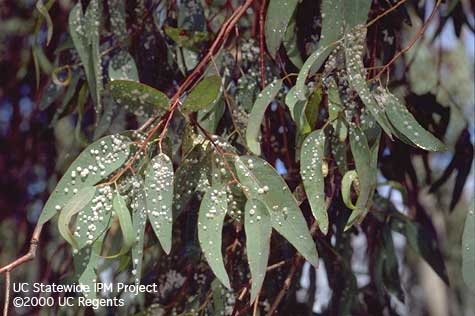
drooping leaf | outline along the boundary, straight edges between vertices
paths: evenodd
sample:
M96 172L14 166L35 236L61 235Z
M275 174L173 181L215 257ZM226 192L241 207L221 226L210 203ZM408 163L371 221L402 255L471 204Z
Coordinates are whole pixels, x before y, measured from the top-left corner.
M117 103L138 116L146 115L151 116L156 114L160 115L164 113L168 110L169 99L164 93L147 85L138 82L126 80L114 80L109 85L112 96Z
M43 3L43 0L38 0L36 3L36 8L44 18L46 22L47 26L47 38L46 45L48 46L51 41L53 34L53 24L49 11L48 7ZM48 6L51 7L53 2Z
M376 187L376 170L373 166L372 161L372 153L368 144L366 137L359 127L351 126L349 133L350 145L354 160L359 181L359 192L355 207L348 221L346 228L347 230L357 220L362 220L367 212L368 212L371 205L373 193Z
M74 253L73 257L75 269L75 275L79 283L84 285L83 289L86 289L86 285L89 291L85 291L81 293L87 298L94 299L97 294L95 290L95 283L99 280L96 272L96 268L100 258L103 242L105 235L106 234L102 234L93 244Z
M337 131L339 133L336 135L332 135L331 140L331 149L332 155L335 161L339 171L341 175L345 174L347 170L347 147L346 142L340 142L341 138L337 137L342 134Z
M127 80L134 81L138 82L139 80L138 71L134 60L132 56L125 50L121 50L121 51L112 57L109 63L108 72L109 78L111 81L118 80Z
M70 34L83 66L91 95L96 107L96 114L102 111L101 99L102 87L102 69L100 55L99 31L100 23L100 8L101 6L97 0L91 0L86 10L85 14L83 14L81 2L77 3L70 12L69 17L69 28Z
M475 205L472 199L468 212L467 213L462 240L462 272L463 278L467 286L475 293Z
M409 139L411 143L425 150L432 151L446 151L446 148L444 144L434 136L422 127L404 105L400 103L396 96L395 96L388 91L382 91L379 95L378 100L384 107L390 122L399 133L402 134Z
M135 235L132 221L131 217L130 212L126 204L124 197L118 193L115 193L113 200L113 208L118 219L120 227L122 234L122 244L120 252L107 258L114 258L122 256L128 252L135 242Z
M82 210L93 198L96 191L96 187L92 186L87 186L78 191L65 205L63 209L61 210L58 221L58 230L61 235L72 247L76 249L78 248L77 243L70 231L69 227L72 217Z
M59 98L64 91L64 86L59 85L55 83L55 82L51 80L47 85L45 90L44 90L39 103L39 110L43 111L44 110L48 108L53 102Z
M307 101L303 101L298 99L295 92L297 87L293 86L289 91L286 96L285 101L289 109L289 111L301 134L306 134L310 132L311 128L306 118L305 112L307 103Z
M244 189L251 198L259 200L266 206L271 218L272 227L291 243L303 257L313 265L317 266L318 256L314 242L308 228L304 217L296 201L289 188L277 171L265 161L257 157L249 156L236 157L235 163L238 177Z
M327 208L325 199L324 180L324 176L322 171L322 167L325 160L325 145L326 139L324 130L320 129L313 132L306 137L303 143L300 155L301 175L309 203L314 216L322 233L326 235L328 231L328 219Z
M261 124L262 123L267 106L272 102L278 93L282 86L282 80L277 80L266 86L258 96L254 104L250 114L246 131L246 141L249 148L254 154L259 155L261 151L260 148L260 144L259 140Z
M353 185L353 182L357 180L358 179L358 175L356 171L354 170L350 170L345 173L342 179L341 191L342 197L344 203L349 209L354 210L356 207L351 198L351 189Z
M218 98L221 86L221 78L218 76L209 76L200 81L198 85L194 88L192 90L186 98L181 109L185 112L193 112L207 107L214 101Z
M328 104L329 120L332 121L336 120L339 115L344 109L339 93L338 87L335 80L331 78L328 85Z
M200 206L198 218L198 237L204 255L213 272L223 285L231 289L229 278L226 271L221 250L222 244L222 231L224 219L226 215L227 205L226 191L224 186L213 186L208 189L204 196Z
M94 185L108 176L123 165L128 157L130 140L126 137L119 135L111 135L100 139L87 147L76 159L67 170L48 199L45 205L38 221L40 224L44 224L54 216L58 210L62 209L67 201L82 188Z
M172 242L172 222L173 218L172 213L173 193L174 181L173 166L170 159L167 155L160 153L151 160L146 171L145 182L146 202L148 213L148 217L155 233L165 253L169 254Z
M133 211L132 218L133 225L133 229L135 233L135 242L132 247L131 251L132 255L132 261L133 267L132 274L135 278L135 284L139 284L141 279L142 267L144 252L144 243L145 231L147 220L147 210L145 198L145 193L142 191L134 197L131 206Z
M308 57L301 69L298 75L297 80L295 86L295 96L300 100L307 100L307 92L308 90L305 84L308 76L312 73L312 68L316 71L319 69L335 46L326 46L318 49Z
M250 302L252 304L259 293L263 283L266 272L270 249L270 240L272 229L271 220L267 208L261 201L254 199L250 199L246 202L245 211L245 222L246 244L247 256L250 268L252 280L251 295Z
M287 27L283 41L283 45L287 54L287 55L290 60L295 66L299 68L303 65L303 61L300 53L297 40L296 23L295 12L294 15L291 19Z
M366 73L363 62L364 42L366 35L366 29L359 26L355 28L353 32L347 34L345 38L345 43L346 69L348 73L348 78L350 85L358 94L364 105L371 113L381 127L390 138L392 138L392 129L384 110L384 108L375 100L374 96L369 89L366 82Z
M298 3L298 0L287 0L283 1L279 0L270 0L267 9L265 24L265 38L268 51L274 58L283 40L288 26L292 16Z

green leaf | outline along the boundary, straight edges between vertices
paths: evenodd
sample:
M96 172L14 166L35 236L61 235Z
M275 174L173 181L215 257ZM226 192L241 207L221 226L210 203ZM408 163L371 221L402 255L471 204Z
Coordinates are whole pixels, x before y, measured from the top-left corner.
M306 137L303 143L300 155L301 174L305 190L312 212L322 233L326 235L328 231L328 227L329 223L325 198L324 181L324 176L322 170L322 166L325 159L325 145L326 139L324 130L320 129L313 132Z
M354 160L359 181L359 194L356 203L355 208L349 218L345 229L351 227L356 220L361 221L369 210L376 185L376 169L373 165L373 151L370 150L366 137L359 127L355 126L352 126L349 131L350 145Z
M358 94L365 106L371 113L381 127L392 140L392 129L384 110L384 107L377 103L373 95L369 89L366 82L366 73L363 62L364 42L366 35L366 29L360 28L356 28L353 32L346 35L345 52L348 76L350 85Z
M293 14L298 3L298 0L270 0L268 5L265 23L265 38L268 51L271 56L275 58L275 56L284 38L285 33L290 21Z
M164 114L168 109L169 101L168 97L162 92L149 86L138 82L126 80L115 80L108 84L114 101L121 105L126 109L138 116L142 116L145 114L149 116Z
M147 220L147 210L145 198L145 192L142 191L134 197L131 206L133 210L132 219L133 225L133 229L135 233L135 242L132 247L131 251L132 255L132 261L133 267L132 274L135 278L135 284L139 284L141 277L142 267L144 252L144 243L145 231Z
M91 95L96 107L96 114L102 111L101 99L102 87L102 69L100 55L99 31L100 25L100 3L96 0L91 0L84 15L83 15L81 2L77 3L70 12L69 19L69 28L70 34L83 66Z
M48 108L53 102L59 98L64 91L64 86L63 86L56 84L52 79L47 85L45 90L44 90L39 103L39 109L42 111Z
M246 141L250 151L257 155L261 154L260 153L260 144L259 140L261 124L263 120L265 112L269 103L271 103L277 95L282 86L283 79L277 80L266 86L258 96L254 104L249 116L248 125L246 131Z
M139 80L138 72L135 61L131 55L125 50L121 50L121 51L112 57L109 63L108 70L109 79L112 81L117 80L127 80L134 81L138 82Z
M68 200L77 192L82 188L94 185L108 176L124 164L129 155L129 149L130 139L120 135L111 135L100 139L87 147L75 160L66 171L47 201L38 220L39 224L43 224L50 220L56 213L59 210L63 208Z
M345 173L342 179L341 191L342 197L344 203L349 209L354 210L356 207L353 202L351 198L351 189L354 181L358 180L358 175L356 171L354 170L350 170Z
M48 11L48 7L45 6L42 0L38 0L36 3L36 8L46 21L47 27L47 40L46 45L48 46L51 41L53 33L53 23L50 15ZM55 3L50 1L48 2L50 8L52 4L53 3Z
M96 267L99 261L105 234L102 234L92 245L82 249L74 253L73 258L75 269L75 274L78 280L78 283L88 287L89 291L81 292L84 296L90 299L94 299L97 294L95 290L95 284L98 280L96 272Z
M96 187L92 186L88 186L83 188L68 201L60 213L58 221L58 230L61 235L73 248L77 249L78 247L77 243L70 231L69 227L72 217L82 210L92 200L94 196L96 191Z
M366 22L372 1L370 0L322 0L321 8L322 16L322 30L319 45L322 47L329 45L340 39L343 35L345 31L349 31L355 26Z
M198 85L188 94L183 104L182 109L185 113L194 112L203 109L207 107L218 98L221 86L221 78L218 76L209 76L200 81Z
M396 97L388 91L385 91L380 88L381 93L377 97L378 102L385 108L389 120L392 125L399 133L403 135L414 145L429 151L446 151L446 146L439 140L421 126L414 117L407 109ZM400 140L404 140L404 138Z
M267 208L271 217L272 227L291 243L303 257L313 265L316 266L318 261L318 256L315 244L309 231L304 217L295 199L287 185L274 168L265 161L257 157L249 156L242 156L236 158L235 162L238 178L243 186L243 190L252 198L261 201Z
M122 234L122 245L120 251L116 254L106 258L116 258L122 256L128 252L135 242L135 236L133 228L133 225L130 213L123 196L118 193L116 193L113 199L113 207L118 219Z
M252 305L260 291L265 277L268 261L270 249L270 241L272 230L271 220L267 208L261 201L254 199L250 199L246 202L245 209L245 222L246 244L247 256L252 278L251 296L250 301Z
M475 205L472 199L466 218L462 240L462 272L463 278L466 284L473 292L475 295Z
M338 87L334 79L332 78L331 78L328 85L328 104L329 120L332 121L336 120L340 114L344 109L339 93Z
M320 68L328 56L331 52L335 46L326 46L318 49L308 57L301 69L298 75L297 80L295 86L296 90L295 91L295 96L300 100L307 100L307 93L308 89L305 83L309 74L312 74L312 68L316 71Z
M223 285L230 289L231 288L229 279L225 268L221 251L222 245L222 232L223 224L227 209L227 194L224 186L213 186L208 189L204 196L200 206L198 218L198 237L202 250L207 261L213 272Z
M287 55L290 60L296 67L301 68L303 64L303 61L298 47L297 36L296 23L295 12L289 23L287 27L283 41L283 45L286 51Z
M173 193L174 180L173 165L170 159L167 155L160 153L151 160L145 173L145 182L146 202L148 213L148 217L154 231L165 253L169 254L171 249L172 239L172 227L173 217L172 213Z
M309 133L312 130L307 120L305 113L307 101L303 101L298 99L296 95L296 88L294 85L288 92L286 96L285 101L289 109L292 118L296 124L300 133L304 135Z
M345 174L347 170L347 146L344 138L342 143L340 137L339 137L341 134L339 129L337 129L334 133L331 138L331 149L332 155L337 165L339 171L341 175ZM345 126L346 129L346 127L343 123L341 126ZM346 135L345 133L345 137L346 139ZM334 134L336 133L337 135Z

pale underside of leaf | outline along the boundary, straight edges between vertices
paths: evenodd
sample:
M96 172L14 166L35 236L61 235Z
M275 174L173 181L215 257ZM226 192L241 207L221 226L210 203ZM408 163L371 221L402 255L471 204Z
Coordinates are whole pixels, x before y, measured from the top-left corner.
M130 139L120 135L111 135L100 139L88 146L76 159L69 167L60 180L44 206L43 211L38 221L41 225L48 221L55 215L57 211L62 209L67 201L72 197L74 193L79 191L81 188L94 185L108 176L124 164L129 155L129 149Z
M230 289L230 282L224 265L223 256L221 251L222 245L222 230L227 208L227 200L225 188L224 186L213 186L208 189L204 196L200 206L198 218L198 238L204 255L209 265L213 272L223 285Z
M72 234L69 227L72 217L82 210L93 198L96 191L96 187L91 186L89 187L84 187L73 196L71 198L66 204L61 212L59 216L58 223L58 230L61 235L72 247L76 249L78 248L77 243Z
M251 295L250 302L252 303L259 293L265 277L270 249L270 239L272 231L272 226L270 217L267 208L260 200L250 199L246 202L245 209L245 224L246 242L247 256L250 268L252 280Z
M172 236L172 224L173 216L172 211L173 195L174 181L173 166L171 160L167 155L160 153L151 160L146 171L145 182L146 201L148 217L154 231L160 242L164 251L168 254L171 250Z
M135 242L132 247L131 251L132 255L132 262L133 266L132 275L134 276L136 285L140 283L142 268L144 252L144 243L145 231L147 220L147 214L145 198L145 192L141 192L136 196L134 198L134 203L132 203L133 213L132 215L133 229L135 233Z
M324 176L322 171L322 167L325 157L325 142L326 140L324 130L320 129L313 132L306 137L303 143L300 157L301 173L302 178L307 197L313 214L322 233L327 234L329 223L325 198L324 181Z
M282 79L275 81L264 88L258 96L256 100L249 116L248 125L246 131L246 141L249 148L254 154L259 155L261 151L259 139L261 126L267 106L272 102L278 93L282 86Z
M313 265L316 266L318 261L318 254L313 240L304 217L295 199L287 185L274 168L265 161L257 157L251 156L242 156L236 158L235 162L238 178L249 196L262 202L268 209L271 219L272 227L291 243L303 257Z
M113 207L116 215L118 219L119 224L122 234L122 245L120 250L117 254L106 257L108 258L116 258L122 256L128 252L135 242L135 236L131 216L125 200L123 196L117 193L116 193L113 199Z

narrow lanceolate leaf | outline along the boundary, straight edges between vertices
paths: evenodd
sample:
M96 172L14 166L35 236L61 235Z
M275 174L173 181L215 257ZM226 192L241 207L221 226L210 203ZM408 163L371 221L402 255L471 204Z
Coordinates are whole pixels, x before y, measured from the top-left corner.
M52 38L53 32L53 24L48 8L44 5L43 0L38 0L36 4L36 8L39 12L44 18L46 22L47 26L47 40L46 45L48 46Z
M119 257L127 253L135 242L135 236L133 228L133 225L130 213L123 196L117 193L116 193L113 200L113 206L116 216L117 216L122 234L122 244L121 249L118 254L111 256L112 257Z
M272 231L272 226L270 217L267 208L261 201L253 199L249 199L246 204L245 209L245 224L246 242L247 256L250 268L252 280L251 295L251 303L253 302L259 293L265 277L270 249L270 239Z
M171 250L172 238L172 213L173 193L174 181L173 166L171 160L167 155L160 153L151 160L146 171L145 182L146 202L149 220L156 235L157 236L164 251L168 254Z
M200 81L200 83L195 87L192 90L186 98L181 109L185 112L192 112L204 109L210 105L214 101L218 98L220 90L221 84L221 78L218 76L209 76Z
M268 51L274 58L283 40L288 26L292 16L298 3L298 0L270 0L268 5L266 18L265 23L265 38Z
M313 53L309 56L303 65L298 75L295 87L296 88L295 93L296 97L301 100L307 100L307 88L305 84L308 76L312 74L312 70L317 71L331 52L335 46L331 45L333 46L328 46L322 47L318 49Z
M303 143L300 156L301 174L306 194L314 216L322 233L327 234L328 230L328 217L325 199L324 180L324 176L322 171L322 167L325 159L325 135L324 130L320 129L313 132L306 137Z
M475 206L472 199L471 205L467 214L462 240L462 272L463 278L468 287L475 293Z
M395 96L388 91L384 91L381 87L380 93L376 95L378 101L385 110L390 122L397 131L404 136L414 145L428 151L445 151L446 149L445 145L438 139L422 127L402 103L400 103L396 96Z
M145 231L147 220L147 212L144 192L141 192L135 196L131 205L133 212L132 219L133 225L133 229L135 233L135 242L132 247L131 251L132 255L132 261L133 267L132 274L135 278L135 283L138 284L140 283L142 267L144 251L144 243Z
M118 38L120 42L124 43L127 40L128 36L126 25L126 0L108 0L109 14L111 29Z
M326 46L340 39L343 35L345 31L350 31L355 26L359 24L363 24L366 22L371 4L372 0L322 0L321 4L322 20L322 29L319 43L320 47Z
M111 81L116 80L122 80L139 81L138 71L134 60L132 56L125 50L121 50L121 51L112 57L109 63L108 72L109 78Z
M138 116L148 115L149 116L157 114L159 115L165 113L168 109L169 99L164 93L147 85L138 82L126 80L114 80L109 85L112 96L115 102L122 106L133 113Z
M373 95L369 89L366 82L366 74L363 62L364 42L366 35L366 29L360 28L356 28L354 31L346 35L345 52L348 76L349 76L349 82L351 86L358 94L364 105L371 113L381 127L391 139L392 137L392 129L384 110L376 101Z
M356 171L354 170L350 170L345 173L342 179L341 190L342 198L344 203L349 209L354 210L356 207L353 202L351 198L351 189L354 181L358 180L358 175Z
M73 248L77 249L77 243L72 234L69 228L69 225L73 216L83 209L93 198L96 191L96 187L92 186L88 186L83 188L68 201L61 212L58 221L58 230L61 235Z
M297 98L296 93L296 88L294 85L288 92L286 96L285 101L291 115L299 130L302 134L306 134L310 132L311 128L307 120L305 113L307 101L303 101Z
M94 185L108 176L124 164L129 155L129 149L130 139L120 135L111 135L98 140L86 148L69 167L46 202L41 215L38 221L43 224L50 220L56 213L64 207L66 202L82 188Z
M69 26L70 34L83 66L91 95L96 105L96 112L100 114L101 110L102 76L102 71L99 47L100 5L97 0L92 0L87 7L85 15L83 14L81 2L78 2L71 11L69 17Z
M266 86L258 96L254 104L249 116L248 125L246 131L246 141L249 148L254 154L259 155L261 150L260 149L260 144L259 140L261 124L262 123L267 106L272 102L278 93L282 86L282 80L280 79Z
M286 51L287 56L294 65L299 68L303 65L303 61L298 47L296 27L296 23L295 12L294 15L291 19L287 27L283 41L283 45Z
M200 206L198 220L198 237L202 250L207 261L213 272L223 285L230 289L230 282L225 268L221 250L222 244L222 230L227 208L227 198L225 188L224 186L213 186L208 189L204 196Z
M78 280L78 284L86 285L82 288L85 290L87 285L88 291L81 292L86 298L93 299L95 298L97 294L95 290L95 284L98 280L96 269L99 262L100 257L104 238L106 234L102 234L93 244L89 246L74 253L73 258L75 270L75 275Z
M293 195L285 182L272 166L265 161L257 157L249 156L236 157L235 163L238 177L243 186L243 190L247 191L251 198L261 201L266 206L271 218L272 227L291 243L303 257L313 265L316 266L318 261L318 254L313 240L304 217Z
M372 166L371 152L365 136L361 129L353 125L349 133L351 151L353 156L359 181L359 194L356 203L355 208L349 218L346 228L349 228L357 220L361 220L368 211L371 204L373 194L376 187L376 173Z

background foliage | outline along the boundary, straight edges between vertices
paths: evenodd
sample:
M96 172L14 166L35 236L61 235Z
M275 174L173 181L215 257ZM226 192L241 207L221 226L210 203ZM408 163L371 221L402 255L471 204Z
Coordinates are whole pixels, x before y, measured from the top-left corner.
M475 288L474 237L473 175L474 91L473 56L474 6L472 1L308 1L121 1L48 1L8 1L0 3L0 80L1 186L0 261L2 266L25 253L37 222L44 225L36 258L12 271L13 282L90 282L97 277L104 281L160 283L159 293L127 297L126 307L104 309L10 309L14 314L36 314L277 315L472 315Z

